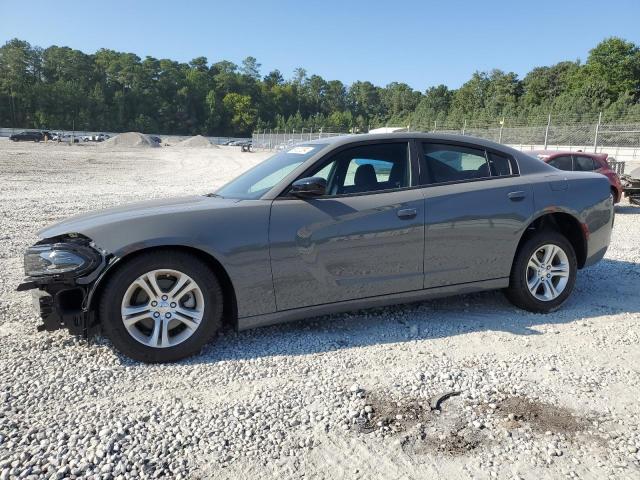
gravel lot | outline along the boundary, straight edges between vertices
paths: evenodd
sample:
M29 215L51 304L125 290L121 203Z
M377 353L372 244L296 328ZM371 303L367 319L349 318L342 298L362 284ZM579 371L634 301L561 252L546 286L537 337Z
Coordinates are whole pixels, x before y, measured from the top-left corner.
M267 156L261 153L241 154L235 149L179 149L175 147L113 151L93 145L15 144L0 139L0 480L22 478L319 478L640 478L640 209L625 204L618 206L612 246L603 262L579 273L575 292L563 310L546 316L517 311L497 292L345 314L241 333L226 331L197 357L174 365L152 366L132 362L114 352L105 339L89 345L62 332L39 333L29 294L13 291L22 278L22 251L35 240L35 232L47 224L75 213L146 198L206 192ZM442 401L439 411L429 409L436 395L453 391L462 393Z

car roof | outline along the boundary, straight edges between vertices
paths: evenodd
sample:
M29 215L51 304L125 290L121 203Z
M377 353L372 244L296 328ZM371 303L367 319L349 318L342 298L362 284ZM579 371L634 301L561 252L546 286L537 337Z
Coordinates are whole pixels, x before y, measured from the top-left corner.
M559 156L574 155L578 155L587 156L593 158L601 159L605 159L608 157L608 153L593 153L581 151L557 150L542 150L536 150L526 151L527 154L537 156L543 156L549 158L554 158Z
M341 135L330 137L325 137L307 142L300 142L310 144L328 144L336 146L346 144L365 141L405 139L421 139L433 141L453 142L458 142L469 143L489 148L507 151L513 151L510 147L488 140L481 138L465 135L413 132L396 132L392 133L368 134Z

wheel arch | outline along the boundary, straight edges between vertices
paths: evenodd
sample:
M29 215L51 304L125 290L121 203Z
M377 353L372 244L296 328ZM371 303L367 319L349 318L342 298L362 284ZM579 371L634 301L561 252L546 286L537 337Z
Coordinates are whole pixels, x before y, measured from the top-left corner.
M552 229L562 234L571 244L574 249L576 255L577 265L579 269L583 268L585 264L587 256L587 241L585 227L575 216L569 213L561 211L555 211L553 212L544 212L531 221L523 233L517 246L516 253L519 251L523 243L535 232L546 229Z
M158 245L139 249L128 253L124 256L112 261L108 268L98 279L91 290L87 302L87 310L95 312L98 304L109 279L120 269L129 262L140 255L155 251L169 250L174 251L180 251L194 255L200 259L216 276L222 288L224 301L223 310L223 324L237 328L237 306L235 290L231 279L226 270L217 258L209 253L194 247L182 245Z
M617 203L621 201L623 192L616 186L611 184L610 189L614 198L614 203Z

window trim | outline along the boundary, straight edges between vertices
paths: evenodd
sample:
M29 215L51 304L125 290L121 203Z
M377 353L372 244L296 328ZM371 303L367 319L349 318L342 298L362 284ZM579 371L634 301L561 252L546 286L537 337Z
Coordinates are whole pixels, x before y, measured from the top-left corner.
M428 168L424 168L425 172L421 172L420 183L423 188L437 186L458 184L518 177L520 176L520 171L518 163L514 156L497 149L483 146L471 143L447 140L416 139L418 146L418 159L421 169L423 164L427 167L424 157L424 144L444 145L454 147L460 147L483 152L489 171L489 176L480 178L473 178L461 180L455 180L444 182L430 182L429 173ZM510 164L512 173L509 175L492 175L491 172L488 153L493 153L507 158Z
M300 200L300 198L289 194L292 184L299 179L306 178L310 172L319 168L320 170L330 163L334 157L346 150L363 146L383 144L390 144L397 143L407 145L409 165L411 172L411 185L405 187L354 193L331 195L312 197L313 200L331 199L390 193L422 188L419 180L420 174L418 158L416 149L415 138L399 138L397 139L371 140L349 143L336 148L330 151L307 168L278 195L275 200Z

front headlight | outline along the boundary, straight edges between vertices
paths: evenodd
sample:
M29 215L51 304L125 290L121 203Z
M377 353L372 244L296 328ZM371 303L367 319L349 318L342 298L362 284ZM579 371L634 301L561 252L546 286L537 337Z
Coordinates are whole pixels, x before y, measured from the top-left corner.
M36 245L29 248L26 253L24 259L24 265L26 276L35 277L47 275L57 275L73 272L77 274L87 272L95 267L99 261L99 255L92 247L81 245L60 243L52 244Z

